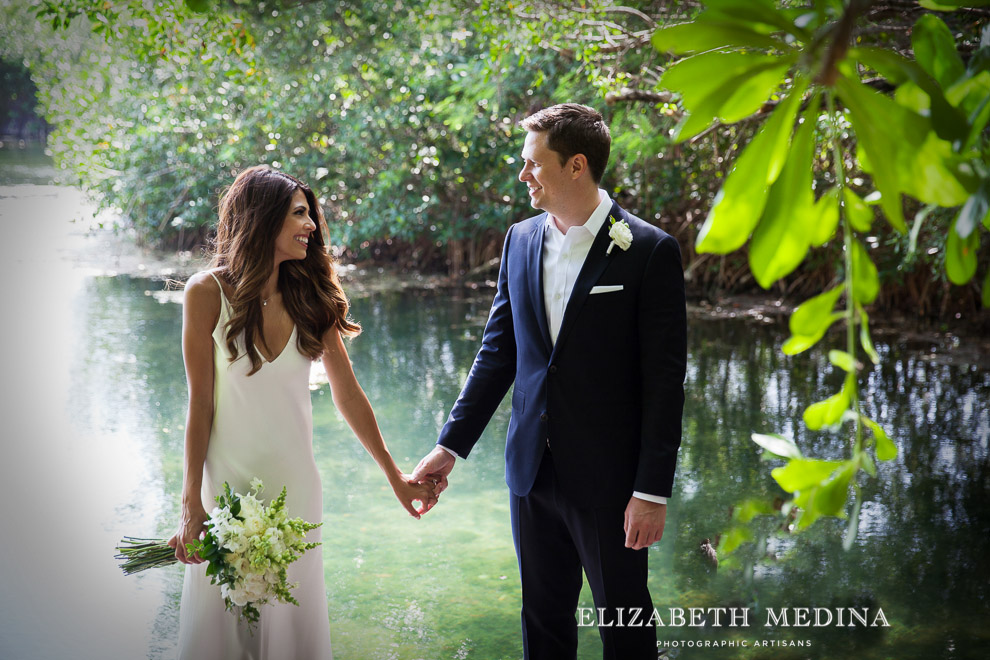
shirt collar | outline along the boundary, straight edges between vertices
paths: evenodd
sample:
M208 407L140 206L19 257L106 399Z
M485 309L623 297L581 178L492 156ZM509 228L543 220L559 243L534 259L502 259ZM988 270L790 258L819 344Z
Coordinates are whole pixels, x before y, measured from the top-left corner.
M586 229L592 237L596 236L609 213L612 205L612 201L603 189L598 189L600 202L586 222L580 226ZM553 218L548 212L545 219L545 225L547 229L556 228Z

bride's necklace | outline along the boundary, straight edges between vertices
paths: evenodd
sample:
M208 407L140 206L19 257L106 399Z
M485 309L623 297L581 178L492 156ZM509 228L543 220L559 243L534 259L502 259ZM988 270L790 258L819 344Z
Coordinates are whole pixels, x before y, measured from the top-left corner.
M269 300L270 300L276 295L277 291L271 294L268 298L263 298L262 300L263 306L267 306Z

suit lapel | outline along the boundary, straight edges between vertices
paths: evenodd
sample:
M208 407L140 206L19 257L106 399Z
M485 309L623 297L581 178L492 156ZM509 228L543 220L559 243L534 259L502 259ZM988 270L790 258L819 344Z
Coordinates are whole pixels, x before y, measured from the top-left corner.
M616 253L622 251L613 250L612 255L606 256L608 245L611 240L608 236L611 224L607 216L596 236L586 259L579 273L566 306L554 350L555 353L566 339L576 316L585 302L591 289L600 278L609 264L611 259L617 257ZM621 209L613 202L609 215L619 221L624 220Z
M530 236L530 243L528 247L527 271L527 281L529 285L529 292L533 302L539 330L548 354L552 351L552 346L549 331L544 297L543 254L543 247L546 228L546 213Z

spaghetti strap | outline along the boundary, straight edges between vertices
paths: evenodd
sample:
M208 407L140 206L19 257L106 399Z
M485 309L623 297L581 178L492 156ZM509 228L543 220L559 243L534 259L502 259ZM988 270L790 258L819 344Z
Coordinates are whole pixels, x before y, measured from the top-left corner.
M219 287L222 301L227 302L227 300L223 288L222 284L214 272L210 272L211 277L215 280Z

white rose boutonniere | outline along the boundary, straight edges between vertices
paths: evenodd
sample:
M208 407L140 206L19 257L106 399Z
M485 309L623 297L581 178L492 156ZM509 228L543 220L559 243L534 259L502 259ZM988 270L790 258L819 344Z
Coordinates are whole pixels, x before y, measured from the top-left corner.
M631 245L633 238L630 226L624 221L618 221L610 215L609 218L611 225L608 236L612 239L608 247L606 254L607 256L611 254L612 250L616 245L624 251L628 250Z

